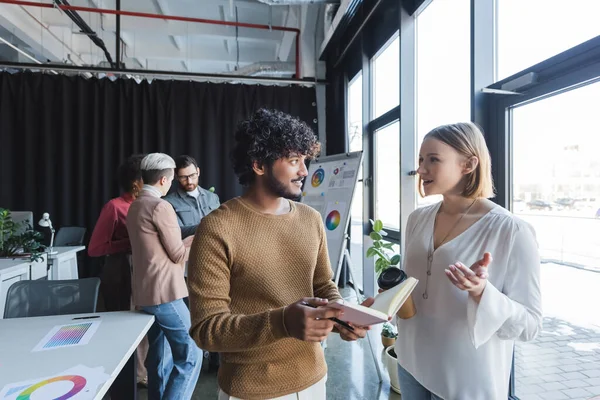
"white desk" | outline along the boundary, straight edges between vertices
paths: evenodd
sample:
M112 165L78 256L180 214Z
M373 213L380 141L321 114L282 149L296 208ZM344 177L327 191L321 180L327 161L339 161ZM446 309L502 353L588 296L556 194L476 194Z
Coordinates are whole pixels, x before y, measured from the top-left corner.
M47 276L47 267L46 254L43 254L41 260L32 263L29 258L21 259L0 259L0 319L2 319L8 290L12 284L19 281L32 279L32 280L44 278Z
M110 377L103 385L97 388L95 399L101 399L129 360L136 358L131 356L154 321L154 316L137 312L112 312L90 314L8 319L0 320L0 353L2 357L0 364L0 391L7 384L53 376L80 364L90 368L102 367ZM57 325L90 321L101 321L100 326L87 345L71 347L35 352L31 351L52 328ZM99 319L73 320L75 316L101 315ZM135 373L134 362L131 368L131 390L135 391Z
M30 261L27 259L2 259L0 262L0 319L3 317L5 304L6 303L7 293L10 286L18 281L30 279Z
M48 255L48 261L50 268L48 279L55 280L61 280L78 279L77 258L77 252L85 250L85 246L59 246L52 249L58 253L56 254Z

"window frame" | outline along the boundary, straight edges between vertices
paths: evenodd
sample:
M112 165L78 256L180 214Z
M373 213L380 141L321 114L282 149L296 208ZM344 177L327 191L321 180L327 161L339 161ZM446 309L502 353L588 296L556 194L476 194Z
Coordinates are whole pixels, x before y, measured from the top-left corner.
M377 200L376 196L377 192L376 188L377 176L381 171L377 170L376 161L377 137L376 132L384 128L397 122L399 123L398 135L400 136L400 105L398 105L381 116L369 122L367 128L368 134L372 139L373 145L371 149L371 155L374 161L373 175L373 180L372 201L375 206L377 204ZM387 233L386 240L398 244L401 242L401 229L392 229L387 227L383 230ZM372 220L377 217L374 212L371 217ZM398 150L400 153L401 144ZM396 167L400 169L400 164ZM402 221L398 221L399 225Z
M598 36L491 85L485 88L488 114L485 119L489 124L486 134L486 139L492 160L492 176L496 185L497 196L494 200L500 205L512 211L513 159L513 124L512 109L538 101L600 81L600 36ZM532 72L537 75L537 82L521 89L515 90L513 94L505 94L501 92L504 84ZM509 386L509 400L518 400L515 385L515 358L513 352L513 360Z

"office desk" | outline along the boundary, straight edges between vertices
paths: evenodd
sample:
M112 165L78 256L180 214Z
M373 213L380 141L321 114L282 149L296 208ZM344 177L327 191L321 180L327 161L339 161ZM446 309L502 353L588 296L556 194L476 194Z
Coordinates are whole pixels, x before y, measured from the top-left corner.
M12 284L22 280L26 280L30 279L30 263L29 259L0 259L0 319L2 319L7 296L8 289Z
M135 359L134 352L138 345L153 323L155 317L143 313L127 311L119 312L9 319L0 320L0 392L7 384L56 376L69 369L78 365L83 365L90 368L102 367L105 373L111 377L100 386L91 389L96 395L89 398L101 399L113 383L122 389L116 397L111 391L112 399L135 399L136 393ZM31 352L34 348L48 333L56 325L91 321L102 321L98 329L86 345ZM73 317L99 315L98 319L73 320Z
M48 264L50 268L48 279L55 280L59 280L78 279L77 258L77 252L85 250L85 246L59 246L52 249L58 253L56 254L48 255Z
M42 279L47 276L47 267L46 254L42 254L42 258L40 260L33 262L28 258L6 259L0 259L0 319L3 318L5 304L9 287L14 283L23 280L30 280Z

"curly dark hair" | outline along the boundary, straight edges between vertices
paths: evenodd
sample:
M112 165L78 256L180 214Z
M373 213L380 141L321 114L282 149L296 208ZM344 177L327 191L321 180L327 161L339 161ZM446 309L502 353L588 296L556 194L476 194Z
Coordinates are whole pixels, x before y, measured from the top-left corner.
M133 183L138 180L142 179L141 166L141 162L145 155L143 154L136 154L132 155L118 167L117 175L118 181L120 188L123 192L131 192L133 188Z
M272 166L275 161L294 153L305 156L309 159L313 158L320 152L320 145L314 132L307 124L292 116L276 110L259 109L251 117L240 124L235 135L236 143L230 155L235 172L239 179L239 183L245 186L252 184L256 176L253 170L253 163L257 162L262 165Z

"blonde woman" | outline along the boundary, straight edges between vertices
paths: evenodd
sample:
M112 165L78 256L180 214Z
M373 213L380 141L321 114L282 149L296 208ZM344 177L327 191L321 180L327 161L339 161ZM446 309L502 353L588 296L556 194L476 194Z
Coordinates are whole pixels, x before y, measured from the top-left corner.
M507 398L513 350L516 340L527 341L533 339L541 329L542 319L540 284L540 262L534 231L530 225L488 199L493 196L490 156L481 131L472 122L440 126L428 133L420 149L418 170L421 196L442 195L444 200L436 204L415 210L409 217L406 232L404 267L407 274L418 279L419 283L413 294L417 312L412 319L398 320L398 339L395 349L398 357L400 386L404 400L447 399L474 400Z

